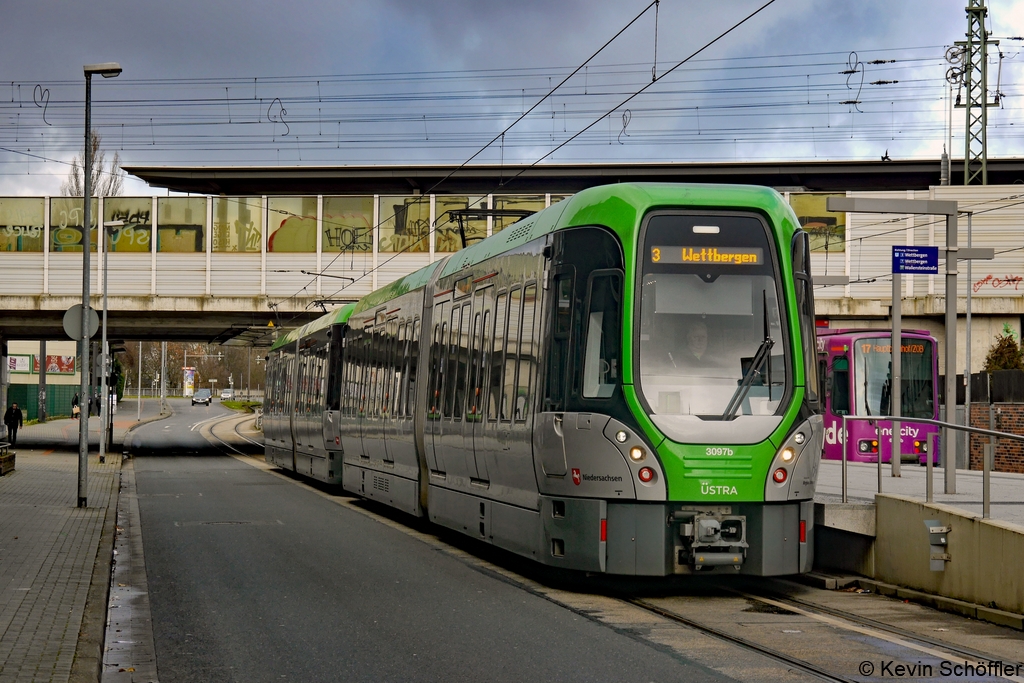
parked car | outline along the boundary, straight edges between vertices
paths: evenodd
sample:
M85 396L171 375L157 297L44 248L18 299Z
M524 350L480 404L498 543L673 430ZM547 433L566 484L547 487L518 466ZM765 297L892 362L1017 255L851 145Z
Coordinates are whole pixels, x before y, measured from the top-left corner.
M221 391L220 396L220 400L230 400L234 398L234 392L233 388L226 388Z
M194 406L198 403L208 406L211 404L212 396L211 390L203 388L197 390L192 397L192 405Z

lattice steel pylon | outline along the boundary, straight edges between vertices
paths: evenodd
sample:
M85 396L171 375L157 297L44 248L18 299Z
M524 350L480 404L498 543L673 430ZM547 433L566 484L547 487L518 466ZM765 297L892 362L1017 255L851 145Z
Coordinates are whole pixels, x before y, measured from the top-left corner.
M964 185L977 184L987 185L987 108L997 104L988 102L987 71L987 49L989 44L998 45L998 41L989 41L985 25L987 10L984 0L969 0L966 9L968 24L966 40L954 43L961 48L962 64L962 83L967 93L966 102L956 104L966 110L965 122Z

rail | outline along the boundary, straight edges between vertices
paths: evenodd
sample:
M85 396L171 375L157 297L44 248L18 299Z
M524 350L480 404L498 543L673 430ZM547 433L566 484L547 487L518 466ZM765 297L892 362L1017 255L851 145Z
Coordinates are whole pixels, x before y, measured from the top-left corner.
M1024 442L1024 436L999 431L967 426L933 419L887 416L857 416L843 415L842 450L842 503L848 503L848 485L847 462L848 436L847 421L876 421L876 438L879 444L877 463L878 493L882 492L881 422L929 424L948 429L958 430L990 437L989 443L984 445L983 470L983 518L990 518L991 493L990 486L995 443L999 439L1006 439ZM933 469L933 460L935 433L930 433L928 437L926 456L926 501L932 503L934 498ZM948 463L943 463L943 467L948 467Z

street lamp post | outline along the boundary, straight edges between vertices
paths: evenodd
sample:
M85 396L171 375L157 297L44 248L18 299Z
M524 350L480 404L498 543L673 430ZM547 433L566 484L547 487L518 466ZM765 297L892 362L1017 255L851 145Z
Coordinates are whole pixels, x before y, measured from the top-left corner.
M107 381L109 374L109 363L107 341L108 287L108 249L106 237L108 228L119 228L124 226L124 220L103 222L104 229L99 239L102 250L102 272L103 282L101 352L101 366L102 370L101 383L101 392L102 402L100 411L101 423L101 436L99 444L99 459L101 463L105 461L106 448L112 447L112 420L111 420Z
M83 191L83 274L81 348L81 404L87 406L90 395L90 367L89 362L90 324L90 249L92 152L91 147L91 78L93 74L98 74L106 78L115 77L123 71L118 63L104 63L83 66L86 84L85 101L85 145L83 165L84 184ZM80 419L78 478L78 507L82 508L87 507L87 473L89 438L89 416L87 410L84 419Z

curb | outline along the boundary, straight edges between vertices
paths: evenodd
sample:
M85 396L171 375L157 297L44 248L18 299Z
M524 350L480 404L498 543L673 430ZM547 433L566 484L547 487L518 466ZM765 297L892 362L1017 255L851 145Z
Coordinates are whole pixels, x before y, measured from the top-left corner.
M168 407L162 411L159 415L151 417L138 421L126 430L125 435L126 436L139 427L147 424L168 418L174 414L172 409Z
M882 595L899 599L911 601L939 610L956 614L1019 630L1024 630L1024 615L1018 614L968 602L902 587L871 579L857 578L856 583L862 588L870 589Z
M121 473L119 469L113 483L115 489L110 495L102 528L80 629L70 676L69 683L93 683L100 680L106 624L107 606L112 565L116 519L116 511L119 503L121 486Z
M839 590L853 586L874 592L880 595L906 601L911 601L937 610L987 622L1017 630L1024 630L1024 615L1013 613L995 608L903 587L863 577L847 575L835 575L817 571L789 578L797 582L817 588L828 590Z

